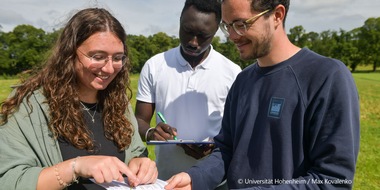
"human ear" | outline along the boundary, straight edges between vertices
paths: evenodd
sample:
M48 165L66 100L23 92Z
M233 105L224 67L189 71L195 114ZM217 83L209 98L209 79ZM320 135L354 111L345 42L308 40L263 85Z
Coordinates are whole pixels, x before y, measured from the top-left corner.
M273 17L276 29L279 26L283 25L285 17L286 11L285 7L284 6L280 4L281 5L278 5L274 10L274 14L273 12L274 17Z

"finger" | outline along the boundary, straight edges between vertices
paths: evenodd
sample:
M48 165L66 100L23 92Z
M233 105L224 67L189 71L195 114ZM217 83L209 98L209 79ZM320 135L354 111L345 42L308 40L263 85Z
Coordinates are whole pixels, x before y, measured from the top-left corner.
M199 159L203 157L203 153L195 150L196 149L191 148L190 146L186 144L183 144L181 145L187 155L191 156L197 159Z
M150 159L148 158L134 158L139 161L137 161L128 165L134 165L133 167L138 168L138 169L139 170L135 171L135 175L136 174L138 179L139 179L141 184L145 184L147 180L145 178L148 174L147 170L148 172L149 164L150 164L149 161L143 159ZM129 166L131 167L133 166Z
M123 178L121 172L119 168L120 166L122 167L124 166L125 168L125 164L115 157L108 157L108 158L104 160L100 166L101 171L105 182L109 183L115 180L123 181Z
M167 140L166 139L160 135L160 133L156 130L155 130L150 137L150 140L163 141Z
M104 177L104 182L109 183L113 181L114 179L114 177L112 173L114 173L109 169L111 168L106 167L101 170L102 171L103 179Z
M120 182L125 182L125 181L124 177L122 173L119 174L121 175L117 176L119 177L115 179Z
M164 187L164 189L169 190L171 190L175 188L176 187L180 187L180 185L179 185L181 181L180 177L178 175L174 175L176 176L173 176L168 180L167 181L168 184Z
M215 145L213 144L211 144L207 146L208 149L212 151L215 149Z
M128 183L132 186L134 187L140 184L140 181L134 172L126 165L124 164L126 163L121 162L121 164L119 164L120 172L125 175L126 175L128 179ZM134 170L136 170L135 168Z
M170 126L166 124L160 123L159 124L156 128L156 131L159 136L156 137L161 139L160 140L162 139L160 138L164 138L162 140L172 139L172 131Z
M144 183L151 183L156 181L158 175L157 166L156 168L156 163L152 161L148 158L147 157L149 164L147 164L145 165L149 167L146 167L146 170L141 171L146 173L144 174L146 175L141 176L143 179ZM140 176L140 173L139 174Z
M139 172L140 167L141 163L140 165L140 160L138 160L142 158L133 158L133 160L132 158L128 164L128 167L131 172L137 176L138 171Z
M195 153L199 153L198 154L204 151L203 150L203 149L197 146L198 145L188 144L184 144L188 151Z
M149 182L150 183L155 183L158 178L158 171L156 167L156 172L155 170L154 174Z
M140 159L139 165L139 169L137 175L138 179L140 179L140 183L143 184L149 183L154 176L157 171L156 165L155 162L154 162L148 158L137 158L135 159Z
M178 139L174 137L177 137L178 133L177 135L177 131L176 128L171 128L172 139L173 139L177 140Z
M167 180L166 181L168 184L172 182L175 176L176 175L173 176Z
M151 140L165 141L166 140L164 136L163 138L162 134L166 133L164 131L163 133L162 126L160 126L164 124L162 122L160 123L154 128L153 132L150 137Z
M112 180L116 180L120 182L125 182L125 180L123 176L123 173L117 168L114 170L112 170L112 174L113 178Z
M185 187L189 189L191 188L191 179L189 175L186 173L182 172L178 174L174 176L173 176L168 180L167 181L168 184L163 188L167 189L183 188Z
M96 183L104 183L105 182L103 176L104 175L100 172L96 172L92 174L92 176L94 179Z

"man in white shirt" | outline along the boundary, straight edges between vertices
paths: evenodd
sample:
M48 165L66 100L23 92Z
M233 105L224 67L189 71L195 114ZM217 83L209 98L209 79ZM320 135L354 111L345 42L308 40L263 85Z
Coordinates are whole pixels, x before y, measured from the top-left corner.
M179 139L189 139L200 141L208 137L212 138L219 133L224 109L224 103L230 88L241 68L219 53L215 51L211 45L212 40L218 28L221 18L220 4L215 0L210 1L198 0L187 0L181 14L179 35L181 44L177 47L156 55L148 60L141 71L138 86L136 109L136 115L139 125L139 131L143 140L170 140L175 136ZM176 173L186 170L198 162L196 161L210 153L210 147L200 148L195 145L157 145L155 149L157 166L159 171L159 178L166 180ZM154 111L162 113L165 117L166 123L157 118L158 125L154 128L150 128L150 124Z

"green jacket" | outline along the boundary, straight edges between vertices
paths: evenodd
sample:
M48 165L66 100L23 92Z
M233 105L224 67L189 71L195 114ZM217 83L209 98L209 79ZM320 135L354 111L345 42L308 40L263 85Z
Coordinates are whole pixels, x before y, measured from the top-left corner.
M30 98L30 103L33 109L31 111L25 99L17 111L9 118L8 122L0 127L0 189L5 189L9 190L18 189L23 190L36 189L39 174L44 167L49 167L63 161L58 141L54 139L51 132L48 128L48 117L49 109L47 104L43 103L46 99L40 91L36 89ZM131 158L140 156L146 149L139 135L137 127L137 121L133 114L132 107L129 105L126 115L136 130L132 137L132 143L125 152L125 163L128 163Z

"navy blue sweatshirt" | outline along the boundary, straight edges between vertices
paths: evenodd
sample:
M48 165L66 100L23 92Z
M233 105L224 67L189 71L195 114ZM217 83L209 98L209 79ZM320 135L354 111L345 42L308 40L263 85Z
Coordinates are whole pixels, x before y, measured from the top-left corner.
M345 65L340 61L322 56L304 48L289 59L274 66L261 68L255 63L242 71L238 76L230 91L226 101L221 131L214 139L218 148L212 154L197 165L189 169L188 173L192 178L193 189L213 189L222 179L227 178L229 189L352 189L354 175L359 146L359 99L357 90L351 74Z

